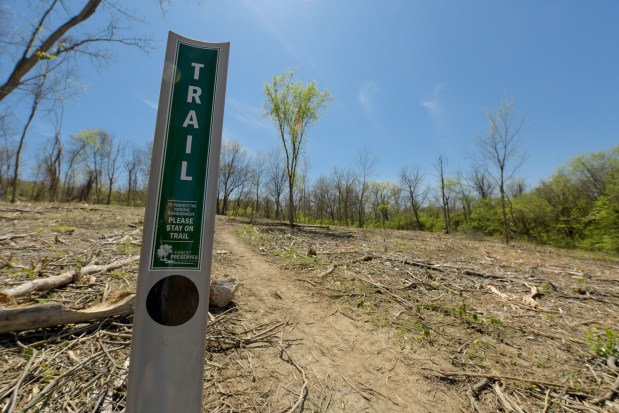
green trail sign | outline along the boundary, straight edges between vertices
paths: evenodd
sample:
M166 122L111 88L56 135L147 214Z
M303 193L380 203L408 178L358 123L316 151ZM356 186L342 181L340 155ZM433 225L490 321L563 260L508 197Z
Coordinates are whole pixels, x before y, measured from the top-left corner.
M145 217L135 310L128 383L127 413L148 412L179 412L196 413L201 411L204 359L218 172L229 49L229 43L210 43L189 39L169 32L159 103Z
M163 170L158 189L157 220L151 255L151 269L175 268L200 269L201 246L205 199L205 184L208 173L208 157L212 130L218 61L221 53L219 49L196 47L179 41L177 46L172 88L170 97L163 164Z

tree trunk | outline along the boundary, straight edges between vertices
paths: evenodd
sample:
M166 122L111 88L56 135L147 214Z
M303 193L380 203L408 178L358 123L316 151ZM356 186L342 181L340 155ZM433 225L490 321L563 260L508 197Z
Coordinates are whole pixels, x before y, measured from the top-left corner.
M504 172L504 168L501 164L500 171L500 177L499 186L501 198L501 203L503 231L503 242L508 245L510 240L509 237L509 224L507 212L506 201L505 185Z
M418 230L422 230L422 225L420 221L418 207L414 205L412 206L415 219L417 224L417 228Z
M506 200L506 195L505 195L503 186L501 186L501 207L502 211L503 229L503 241L505 244L509 244L510 240L509 233L509 222L507 213Z
M294 193L294 180L289 177L289 207L288 216L290 225L293 226L294 224Z
M90 173L87 181L81 190L79 196L79 202L85 202L88 198L92 189L92 188L94 181L94 177Z
M110 205L111 203L111 198L113 186L113 179L109 179L108 182L109 182L109 186L107 196L107 205Z
M132 188L132 178L133 173L132 170L129 170L128 173L128 181L127 200L126 205L130 207Z
M62 161L62 145L59 134L56 134L51 156L50 157L50 175L49 198L50 202L56 202L60 182L60 178Z
M20 161L21 151L22 151L27 131L33 119L35 114L38 107L40 96L35 96L28 119L26 123L22 132L16 153L15 157L15 161L13 174L11 186L12 186L12 192L11 203L16 203L17 185L18 177Z

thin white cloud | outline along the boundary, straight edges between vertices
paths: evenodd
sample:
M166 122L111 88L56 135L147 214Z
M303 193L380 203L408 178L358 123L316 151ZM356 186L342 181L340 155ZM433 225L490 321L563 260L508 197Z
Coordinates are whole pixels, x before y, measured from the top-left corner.
M357 95L358 102L362 107L366 114L373 112L375 107L375 103L376 95L379 93L380 89L378 85L375 81L371 80L362 85Z
M300 18L299 14L305 12L306 14L313 1L309 0L302 1L302 10L295 6L292 10L289 5L283 6L280 2L272 0L257 1L253 0L244 0L245 7L252 12L256 19L255 20L291 57L303 67L308 67L319 74L319 67L312 54L302 48L298 47L299 45L291 41L292 36L285 29L298 30L295 25L291 25L290 21L295 21Z
M35 134L36 133L47 138L53 137L57 134L56 133L52 125L48 123L43 123L38 121L34 123Z
M379 135L386 137L386 135L380 123L377 111L377 107L376 103L380 95L381 90L378 84L375 81L371 80L363 84L360 88L357 94L357 100L370 124Z
M433 100L423 101L422 100L421 105L427 109L430 115L434 118L440 115L441 111L441 109L440 102L436 99Z
M234 119L250 128L257 129L270 129L270 123L262 117L262 108L258 106L253 106L232 97L226 97L226 108L227 114L231 115Z
M238 140L238 137L232 132L224 126L223 128L222 135L222 139L225 140Z
M286 17L282 13L283 8L271 2L265 1L257 2L253 0L245 0L244 5L253 12L262 27L296 60L301 62L301 58L296 48L287 38L282 32L280 28L286 20Z
M139 96L136 97L143 103L149 107L155 110L159 109L158 108L158 104L155 102L146 98Z
M446 86L441 83L439 83L434 86L433 91L429 98L420 102L420 105L426 109L431 119L433 124L437 131L442 130L444 113L444 104L442 100L442 93Z

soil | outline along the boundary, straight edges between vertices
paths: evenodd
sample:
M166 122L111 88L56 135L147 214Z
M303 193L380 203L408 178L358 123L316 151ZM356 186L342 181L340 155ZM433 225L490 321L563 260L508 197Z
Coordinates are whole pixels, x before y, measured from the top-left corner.
M561 250L520 242L508 245L476 235L459 236L414 232L310 226L291 228L278 223L217 217L213 258L213 279L234 277L242 284L233 303L224 309L211 308L205 363L204 412L500 412L619 411L619 397L610 391L619 373L613 369L614 357L619 354L619 257L572 250ZM120 316L91 322L0 335L0 410L5 411L121 411L125 404L127 363L131 333L131 316ZM53 204L0 204L0 290L90 264L106 264L139 254L143 208ZM17 299L19 306L59 304L76 309L87 308L135 289L137 263L113 271L95 274L58 289L33 293Z
M287 351L291 358L304 369L310 383L306 404L312 405L311 410L337 412L434 412L436 405L444 406L445 411L455 410L455 405L431 383L399 361L400 353L392 344L387 330L368 328L365 322L356 320L342 312L337 304L329 301L324 295L307 288L297 280L294 271L280 269L277 263L272 263L242 242L234 232L235 226L219 219L215 240L217 246L229 252L232 264L225 269L226 274L241 280L243 285L238 297L237 306L249 309L246 320L250 323L277 323L285 320L287 326L282 335L289 343Z

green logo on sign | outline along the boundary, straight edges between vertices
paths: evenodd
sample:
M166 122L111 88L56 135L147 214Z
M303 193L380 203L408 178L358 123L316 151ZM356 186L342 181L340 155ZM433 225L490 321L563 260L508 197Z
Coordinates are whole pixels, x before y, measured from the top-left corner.
M157 209L157 215L151 257L151 269L166 269L171 268L200 269L202 234L210 142L219 49L202 48L189 45L178 41L170 97Z

